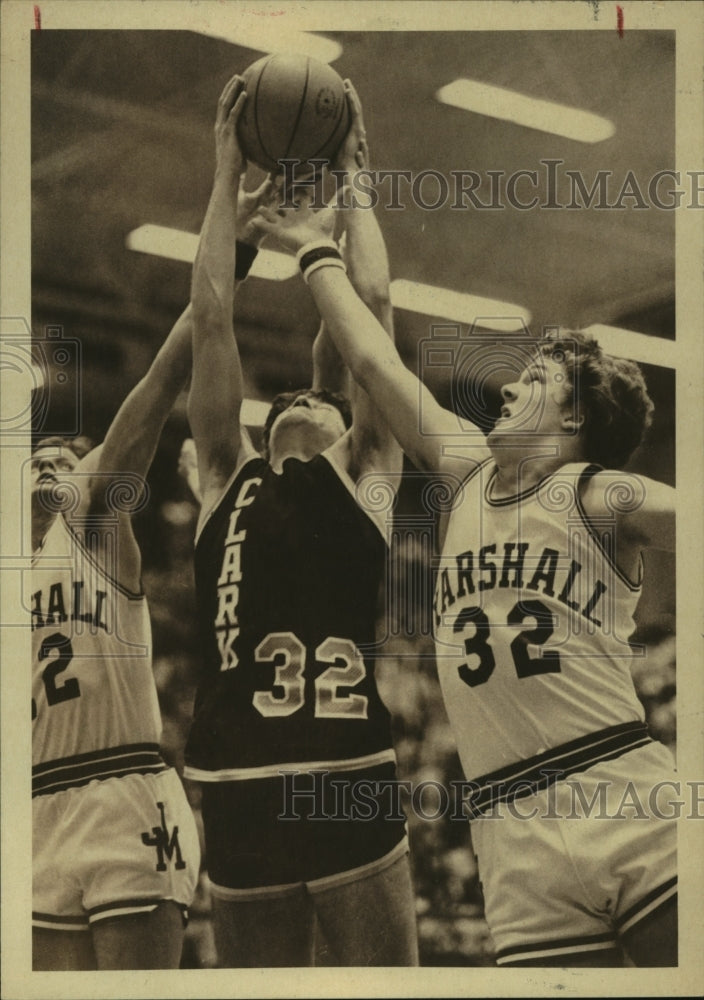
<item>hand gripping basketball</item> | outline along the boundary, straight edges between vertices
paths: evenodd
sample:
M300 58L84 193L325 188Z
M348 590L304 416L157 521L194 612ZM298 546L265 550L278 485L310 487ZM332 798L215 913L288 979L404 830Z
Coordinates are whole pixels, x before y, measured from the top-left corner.
M350 113L351 123L348 133L337 154L333 164L334 168L349 174L361 169L369 169L369 151L363 117L361 101L354 87L349 79L345 79L344 83L345 93Z
M247 97L242 77L235 75L228 81L219 98L215 125L216 173L225 173L229 176L238 177L245 169L246 161L237 137L236 127Z
M282 158L307 164L310 160L329 161L337 152L350 126L350 111L341 77L328 65L309 57L293 53L278 53L261 58L244 71L243 78L250 99L238 125L239 138L246 157L268 171L280 172Z

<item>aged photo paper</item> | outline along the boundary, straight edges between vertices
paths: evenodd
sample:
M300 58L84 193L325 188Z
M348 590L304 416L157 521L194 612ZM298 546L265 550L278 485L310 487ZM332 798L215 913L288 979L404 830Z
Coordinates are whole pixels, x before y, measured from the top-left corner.
M588 0L308 0L4 0L0 12L0 378L0 731L2 739L2 994L10 1000L273 997L691 996L701 992L704 877L704 690L702 644L704 433L704 3ZM360 197L376 214L388 253L396 343L404 362L458 418L456 457L462 456L464 422L497 419L514 349L561 328L593 332L607 352L639 363L655 406L652 428L625 468L676 489L677 552L647 552L630 669L652 733L676 758L678 784L667 806L678 811L679 964L677 968L510 968L497 965L467 823L447 796L463 782L457 744L443 706L433 652L433 583L443 500L408 461L395 512L381 500L380 514L393 554L377 655L377 685L389 710L408 826L420 960L419 968L336 967L323 935L316 939L316 968L218 969L207 871L201 870L178 971L40 972L32 970L32 839L30 681L31 565L29 463L32 444L41 437L86 435L101 442L121 402L143 375L189 299L192 266L213 180L215 108L225 83L268 52L305 51L353 81L363 106L371 169ZM199 663L191 560L199 507L184 475L182 445L191 436L183 391L167 421L148 477L149 503L134 517L152 629L165 758L181 774ZM236 328L244 372L243 422L258 447L268 406L275 394L309 385L318 313L292 258L262 252L236 303ZM495 585L496 569L482 549L480 590ZM200 791L185 782L202 841ZM165 824L158 857L175 855L173 836ZM585 621L594 622L599 588L582 604ZM531 888L536 899L551 891L546 870ZM611 824L639 812L632 798ZM265 173L253 166L247 176L249 190Z

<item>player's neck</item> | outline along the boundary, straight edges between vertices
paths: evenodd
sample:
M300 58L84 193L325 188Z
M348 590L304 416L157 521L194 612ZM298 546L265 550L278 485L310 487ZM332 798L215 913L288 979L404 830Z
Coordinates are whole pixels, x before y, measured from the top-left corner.
M564 448L548 448L532 453L528 450L521 452L497 450L494 454L497 472L493 491L496 498L513 496L531 489L544 479L569 462L582 460L579 454L566 453Z
M287 458L295 458L304 462L309 461L330 445L330 441L318 433L315 428L311 428L302 434L300 426L293 428L282 428L278 431L275 441L270 449L269 461L272 469L279 474L283 469L283 464Z
M303 442L283 449L279 449L274 453L270 455L269 461L273 471L280 474L283 470L283 464L287 458L295 458L303 462L307 462L318 454L320 450L307 443Z
M32 552L36 552L52 525L55 519L58 515L45 509L36 509L41 505L35 504L32 512L31 525L31 536Z

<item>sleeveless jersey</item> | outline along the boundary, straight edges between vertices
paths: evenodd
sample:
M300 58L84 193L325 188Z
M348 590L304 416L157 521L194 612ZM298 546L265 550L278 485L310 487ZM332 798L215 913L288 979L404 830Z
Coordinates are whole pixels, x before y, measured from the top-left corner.
M353 499L354 483L321 455L308 462L287 458L279 475L260 456L249 459L235 476L199 533L195 554L195 579L204 671L195 701L194 718L186 749L186 776L205 782L277 776L282 765L319 765L333 770L368 767L394 759L389 715L378 694L374 677L374 645L378 599L388 550L380 529Z
M31 610L32 660L33 795L46 794L101 778L131 773L156 773L166 768L158 753L161 723L151 660L151 634L146 597L129 593L102 570L59 514L55 519L33 561L27 605Z
M628 669L635 652L629 644L640 586L627 580L608 555L612 521L589 523L579 498L579 479L597 468L570 464L515 497L493 498L495 466L488 461L467 480L450 520L436 579L434 611L437 663L442 691L467 779L475 780L529 774L512 765L522 761L549 766L561 757L583 767L600 754L612 756L648 739L643 723L644 715Z

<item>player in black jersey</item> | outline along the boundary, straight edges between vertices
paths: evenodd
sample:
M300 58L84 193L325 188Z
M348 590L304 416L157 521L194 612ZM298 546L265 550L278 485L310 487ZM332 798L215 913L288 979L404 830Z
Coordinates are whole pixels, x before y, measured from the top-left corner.
M373 654L378 599L386 560L385 528L358 502L358 485L365 476L384 474L394 487L401 469L401 453L364 393L355 393L352 426L338 397L310 389L278 400L265 429L266 459L255 452L241 423L242 377L232 322L238 190L244 164L234 126L246 97L236 76L221 94L215 129L217 170L193 271L193 374L188 413L197 449L202 506L195 555L197 600L205 663L186 751L186 774L202 783L204 825L219 963L224 967L312 965L316 917L335 959L341 965L417 965L415 918L403 814L383 807L383 784L396 776L388 716L375 687ZM346 225L350 275L373 308L391 325L385 247L372 213L360 213ZM347 167L366 151L356 132L341 153Z

